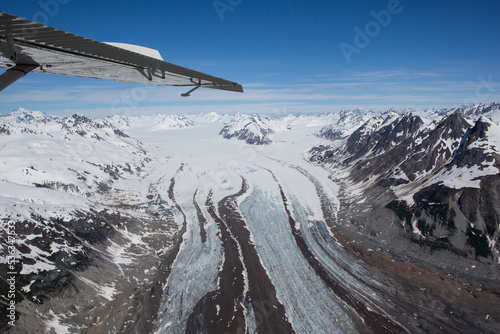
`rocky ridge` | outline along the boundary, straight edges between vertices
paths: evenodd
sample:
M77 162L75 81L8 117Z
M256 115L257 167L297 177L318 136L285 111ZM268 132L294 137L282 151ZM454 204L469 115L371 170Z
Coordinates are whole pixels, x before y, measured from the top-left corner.
M385 203L378 203L390 209L401 219L407 237L416 242L436 248L448 249L464 256L481 257L485 261L492 260L499 261L499 228L500 216L498 210L499 172L498 125L486 117L476 113L479 109L487 113L498 109L496 104L480 108L463 108L428 123L412 113L395 114L391 112L372 118L357 129L340 143L318 146L310 150L309 161L323 165L331 170L339 169L347 173L349 187L357 189L368 197L388 193L393 196L386 196ZM464 115L476 115L476 122Z
M226 139L230 139L234 138L243 141L248 144L253 145L267 145L273 142L268 136L275 133L271 120L265 116L255 115L245 117L241 117L236 117L233 121L228 124L220 131L219 135Z

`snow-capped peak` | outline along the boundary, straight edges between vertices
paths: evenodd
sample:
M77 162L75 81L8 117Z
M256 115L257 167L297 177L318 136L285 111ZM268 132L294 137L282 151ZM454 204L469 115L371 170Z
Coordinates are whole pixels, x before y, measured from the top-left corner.
M42 122L46 122L54 119L55 118L40 111L33 111L26 109L22 108L18 108L11 113L6 115L0 115L0 121L7 123L25 123L30 124L42 121Z
M169 115L158 113L154 115L125 116L116 114L110 117L107 117L103 120L110 123L116 127L124 129L135 128L140 128L149 129L154 131L190 127L194 126L194 122L193 122L184 116L174 115Z
M220 135L227 139L236 138L244 141L249 144L266 145L272 142L267 136L276 133L271 119L267 117L259 115L251 115L237 114L234 120L230 122L221 130Z

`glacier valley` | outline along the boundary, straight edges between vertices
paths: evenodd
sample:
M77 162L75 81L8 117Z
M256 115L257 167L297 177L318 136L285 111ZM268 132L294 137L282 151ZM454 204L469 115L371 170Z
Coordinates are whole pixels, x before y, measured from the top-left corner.
M442 110L372 111L357 110L318 115L225 115L219 114L127 116L122 114L94 120L79 114L63 118L21 108L0 117L0 238L1 244L0 333L305 333L498 333L500 321L500 107L498 103Z

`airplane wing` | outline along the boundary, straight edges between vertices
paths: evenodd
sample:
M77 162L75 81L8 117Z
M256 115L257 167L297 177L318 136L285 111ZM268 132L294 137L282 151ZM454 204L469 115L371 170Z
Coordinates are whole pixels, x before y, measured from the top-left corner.
M0 67L9 69L0 78L0 91L31 71L36 72L109 80L156 85L187 86L194 87L182 96L187 96L197 88L202 87L239 92L243 92L242 86L233 82L163 61L158 51L133 45L113 43L104 43L73 34L0 11Z

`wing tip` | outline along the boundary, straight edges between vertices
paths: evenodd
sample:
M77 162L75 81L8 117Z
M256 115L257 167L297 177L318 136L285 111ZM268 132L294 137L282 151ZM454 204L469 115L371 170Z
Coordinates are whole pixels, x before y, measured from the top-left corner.
M244 90L242 86L242 85L236 83L232 83L230 84L226 84L221 86L220 89L225 90L236 92L244 93ZM218 86L217 88L219 88Z

